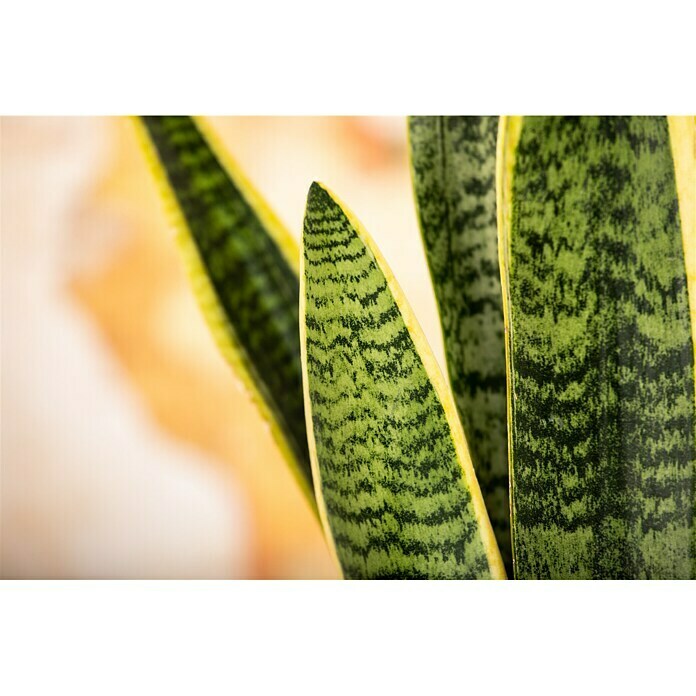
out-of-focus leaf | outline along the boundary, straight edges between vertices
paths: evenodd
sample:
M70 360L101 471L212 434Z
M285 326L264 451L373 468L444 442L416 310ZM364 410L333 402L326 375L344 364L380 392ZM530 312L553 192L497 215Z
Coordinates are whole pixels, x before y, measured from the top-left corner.
M189 117L141 117L143 140L156 177L178 230L178 238L195 294L220 350L243 381L270 426L272 433L312 507L316 507L312 491L312 478L307 446L301 378L298 312L299 284L298 274L299 252L292 238L239 169L200 122Z
M497 241L495 170L498 117L444 116L409 117L409 137L413 183L421 230L440 315L450 382L470 448L474 466L502 555L509 573L512 569L510 522L504 329Z

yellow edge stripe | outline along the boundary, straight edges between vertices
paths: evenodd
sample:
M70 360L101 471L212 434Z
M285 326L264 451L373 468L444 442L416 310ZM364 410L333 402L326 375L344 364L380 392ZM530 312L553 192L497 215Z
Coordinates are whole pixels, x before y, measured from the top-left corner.
M194 121L229 176L258 216L262 224L276 243L289 265L295 272L299 274L299 267L300 251L296 241L263 197L254 186L237 163L224 146L218 136L205 117L194 117Z
M503 306L505 342L507 398L508 452L511 535L513 562L513 572L516 564L514 525L513 484L514 459L513 461L512 385L510 299L508 277L511 259L511 242L510 237L512 210L511 206L512 178L515 161L515 155L521 132L523 117L501 116L499 120L496 154L496 198L499 260Z
M443 407L459 462L462 467L466 483L471 495L472 503L493 579L506 579L506 573L476 476L466 440L457 412L454 400L425 336L406 298L389 266L370 235L362 224L345 204L332 191L322 184L318 183L343 211L360 238L373 255L386 280L429 378ZM313 433L310 437L310 455L312 462L317 499L321 508L324 504L319 485L320 480ZM304 273L301 277L301 302L304 302ZM305 372L305 399L309 399ZM303 370L306 370L306 357L303 353ZM304 306L301 307L301 317L304 317ZM307 417L308 428L312 421ZM301 327L304 328L304 322L301 318ZM327 527L327 537L331 532ZM301 340L304 346L304 334Z
M293 475L316 515L317 509L312 491L305 478L295 455L278 423L278 415L270 407L256 380L256 371L237 338L234 328L229 321L213 287L188 225L157 154L156 147L150 138L146 128L139 118L135 117L134 122L138 139L152 172L165 207L166 213L176 231L176 238L195 297L218 348L241 381L247 393L269 426L271 434L288 464ZM216 149L215 153L219 158L220 154Z
M669 116L668 121L675 173L686 270L691 322L692 340L694 351L694 359L696 364L696 116Z

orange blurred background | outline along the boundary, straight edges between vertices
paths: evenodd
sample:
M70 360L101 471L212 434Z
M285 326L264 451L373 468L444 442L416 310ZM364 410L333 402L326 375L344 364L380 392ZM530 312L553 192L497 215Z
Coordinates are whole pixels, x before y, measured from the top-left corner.
M2 450L0 492L0 571L3 578L330 578L338 577L319 528L278 452L266 426L215 347L189 289L169 223L129 119L116 117L3 118L1 122L2 328ZM437 315L417 226L408 165L405 119L386 117L215 117L207 120L298 240L310 181L322 180L344 199L371 232L395 272L439 360L444 365Z

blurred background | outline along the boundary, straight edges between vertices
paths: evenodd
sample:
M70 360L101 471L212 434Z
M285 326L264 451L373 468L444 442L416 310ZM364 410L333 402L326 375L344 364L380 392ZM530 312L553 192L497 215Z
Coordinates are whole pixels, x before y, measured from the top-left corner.
M0 125L1 278L2 282L0 520L0 575L5 578L332 578L338 576L320 531L261 418L216 350L188 286L168 220L138 144L133 123L128 118L3 118ZM388 117L218 117L206 119L298 240L307 190L313 179L323 181L341 196L370 231L397 276L439 360L444 365L439 325L415 214L408 163L405 119Z

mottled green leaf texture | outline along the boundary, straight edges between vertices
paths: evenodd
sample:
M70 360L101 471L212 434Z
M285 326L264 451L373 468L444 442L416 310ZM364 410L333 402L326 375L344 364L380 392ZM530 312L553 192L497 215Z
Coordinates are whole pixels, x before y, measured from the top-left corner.
M495 182L498 117L424 116L409 118L409 133L413 182L421 230L440 315L450 382L470 448L476 472L506 567L512 572L507 441L507 422L504 328L497 241L496 199Z
M304 417L299 336L299 281L297 273L298 252L294 268L278 223L239 173L224 165L196 121L188 117L143 117L142 121L162 170L164 195L171 195L179 214L186 254L193 255L193 281L205 314L221 317L220 321L208 317L219 345L246 382L269 421L283 452L294 467L298 480L311 499L312 483Z
M320 513L346 578L479 578L504 577L504 570L467 449L453 399L420 330L389 269L362 226L324 187L314 183L309 191L304 228L304 256L302 278L303 361L310 447Z
M673 160L667 119L658 117L528 117L508 121L504 129L506 158L499 183L509 216L501 229L509 332L513 538L516 576L522 578L692 578L696 572L695 502L696 432L694 365L685 264Z

